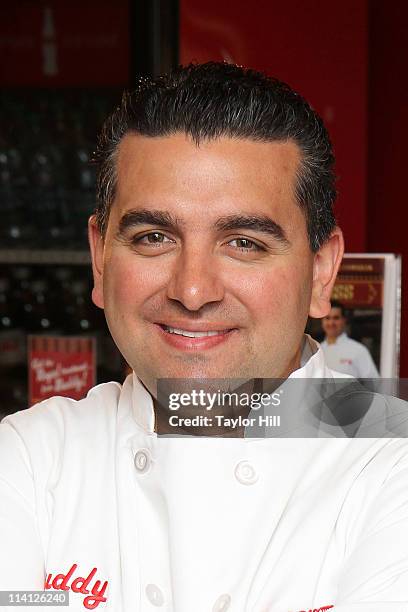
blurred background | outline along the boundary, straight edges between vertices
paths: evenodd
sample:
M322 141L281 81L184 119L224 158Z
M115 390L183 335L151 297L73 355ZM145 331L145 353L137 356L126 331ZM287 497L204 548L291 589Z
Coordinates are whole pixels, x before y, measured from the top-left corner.
M345 236L348 253L392 252L402 255L402 303L400 376L408 376L408 299L404 289L408 281L406 222L406 144L408 140L408 90L406 81L408 4L402 1L368 0L285 0L259 0L255 3L221 0L69 0L1 2L0 15L0 270L0 395L3 414L27 407L29 392L27 370L27 337L31 334L48 336L81 336L96 341L95 375L98 382L123 379L126 367L110 339L102 314L90 301L91 282L85 224L95 203L95 175L90 161L103 120L119 101L123 90L134 87L139 75L161 73L182 62L224 60L260 69L289 83L310 101L326 122L335 148L339 191L336 214Z

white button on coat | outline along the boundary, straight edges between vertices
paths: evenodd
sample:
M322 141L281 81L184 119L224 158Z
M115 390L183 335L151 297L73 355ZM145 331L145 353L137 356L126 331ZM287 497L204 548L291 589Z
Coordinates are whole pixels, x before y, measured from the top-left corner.
M134 462L136 470L140 473L146 473L150 469L151 461L150 452L146 449L142 449L137 451L135 455Z
M161 607L162 606L164 602L164 598L162 592L158 586L154 584L148 584L145 589L147 598L152 605L157 607Z
M222 594L216 601L213 607L213 608L212 612L225 612L229 609L231 602L231 598L229 594Z
M238 481L239 482L244 485L251 485L257 482L258 478L258 474L252 465L247 461L242 461L237 464L235 470L235 476Z

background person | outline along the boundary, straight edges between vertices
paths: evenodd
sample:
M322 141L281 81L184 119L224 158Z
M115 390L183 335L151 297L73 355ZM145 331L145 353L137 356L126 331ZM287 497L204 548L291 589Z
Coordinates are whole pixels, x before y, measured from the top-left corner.
M345 330L347 322L343 306L339 301L331 300L331 307L330 311L322 320L322 327L325 333L325 339L321 344L328 366L333 370L351 375L357 378L378 378L379 374L372 357L367 348L361 343L353 339L349 338Z

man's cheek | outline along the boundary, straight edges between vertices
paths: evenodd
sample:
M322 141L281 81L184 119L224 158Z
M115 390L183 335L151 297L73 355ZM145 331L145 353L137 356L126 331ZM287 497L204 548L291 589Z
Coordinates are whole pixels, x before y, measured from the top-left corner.
M273 312L281 317L291 309L297 309L302 301L296 289L298 286L295 272L291 275L284 271L278 270L268 275L260 278L248 288L248 299L254 306L258 312L263 313Z
M245 273L235 274L229 274L225 284L231 292L240 297L242 301L253 303L264 301L268 301L274 296L280 294L287 284L287 280L288 276L284 270L276 269L265 270L264 268L257 270L253 269L249 272L245 270Z
M132 258L122 257L113 259L111 263L110 272L104 283L104 288L105 298L122 306L137 301L141 301L148 290L152 282L152 278L143 267L136 265Z
M134 286L130 283L128 278L126 281L126 276L118 273L116 274L106 282L104 287L105 309L114 307L121 311L126 310L133 300L132 299L134 292Z

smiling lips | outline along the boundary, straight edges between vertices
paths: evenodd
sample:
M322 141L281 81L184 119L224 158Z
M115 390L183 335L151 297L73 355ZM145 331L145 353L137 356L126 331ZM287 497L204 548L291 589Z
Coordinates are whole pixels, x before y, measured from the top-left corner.
M222 334L228 333L229 330L200 331L194 331L179 329L164 325L164 330L169 333L180 335L192 338L196 338L212 336L216 336Z
M173 347L186 350L203 350L214 347L227 340L237 328L205 330L197 330L185 329L181 327L175 327L164 324L156 325L161 333L164 340Z

